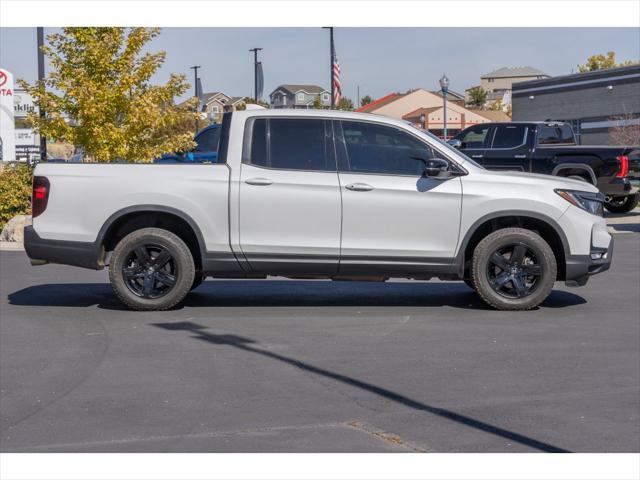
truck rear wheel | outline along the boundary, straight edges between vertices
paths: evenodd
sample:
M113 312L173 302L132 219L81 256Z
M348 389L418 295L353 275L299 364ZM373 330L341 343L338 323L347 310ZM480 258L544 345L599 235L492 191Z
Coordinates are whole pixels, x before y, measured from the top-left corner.
M133 232L124 237L116 246L109 266L109 277L115 293L124 304L135 310L165 310L171 308L184 299L194 283L195 269L193 257L188 247L178 236L166 230L155 228L144 228Z
M499 310L526 310L534 308L544 301L550 293L557 277L557 266L554 254L547 242L535 232L519 228L505 228L493 232L479 242L474 251L471 272L473 283L480 297L489 305Z
M613 197L610 201L605 203L605 207L609 212L614 213L627 213L634 209L638 205L640 198L640 192L635 194L630 195L623 197Z

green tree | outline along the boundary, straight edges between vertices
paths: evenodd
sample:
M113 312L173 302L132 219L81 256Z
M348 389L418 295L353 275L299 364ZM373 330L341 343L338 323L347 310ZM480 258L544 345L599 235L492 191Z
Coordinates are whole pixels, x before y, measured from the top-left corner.
M638 64L638 62L626 61L620 63L616 63L615 52L609 51L606 55L600 54L593 55L587 58L587 63L576 66L581 73L592 71L607 69Z
M369 95L365 95L365 96L361 98L360 105L362 107L367 105L373 102L373 100L371 96Z
M468 105L473 106L480 108L484 106L487 100L487 93L481 86L477 86L471 88L467 90L469 97Z
M353 111L354 109L354 105L352 100L348 98L344 97L341 97L336 108L339 110Z
M34 99L34 103L46 112L44 119L32 113L28 117L35 130L49 138L55 138L83 148L87 155L97 162L127 161L147 162L166 152L189 149L193 146L192 133L197 115L195 97L177 106L174 99L185 93L189 87L184 75L171 74L169 79L164 85L152 85L149 80L164 62L166 52L142 53L143 46L160 33L158 28L115 28L73 27L47 37L49 45L42 48L52 64L52 72L45 80L32 85L23 80L18 82Z
M269 108L270 105L266 102L261 100L257 101L252 97L247 96L242 99L243 104L240 104L237 108L236 106L236 110L244 110L246 109L246 105L250 104L254 104L259 105L265 108Z
M317 95L314 99L312 106L313 109L325 109L328 108L324 106L321 101L320 95Z

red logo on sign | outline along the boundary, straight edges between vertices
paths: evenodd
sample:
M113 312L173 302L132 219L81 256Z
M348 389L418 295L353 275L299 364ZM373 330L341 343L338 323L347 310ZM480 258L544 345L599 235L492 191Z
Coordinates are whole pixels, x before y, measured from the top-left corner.
M0 71L0 87L4 85L8 80L8 78L6 74L4 72Z

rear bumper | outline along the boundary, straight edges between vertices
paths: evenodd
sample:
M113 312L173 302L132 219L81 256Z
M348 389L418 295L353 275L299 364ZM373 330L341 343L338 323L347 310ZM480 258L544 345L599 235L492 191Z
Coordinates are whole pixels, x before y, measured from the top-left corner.
M609 182L605 183L600 183L597 185L601 192L605 195L610 197L619 196L627 196L636 193L637 189L633 188L630 181L628 177L622 178L612 178Z
M26 226L24 230L24 244L25 250L33 265L39 265L49 263L53 263L69 265L98 270L103 268L101 247L95 243L42 239L37 233L32 226Z
M590 276L603 272L609 269L611 265L613 253L614 241L612 237L607 248L591 247L591 251L590 255L568 255L566 262L566 271L565 284L568 286L584 286L587 282ZM601 254L601 258L592 258L593 255L597 256Z

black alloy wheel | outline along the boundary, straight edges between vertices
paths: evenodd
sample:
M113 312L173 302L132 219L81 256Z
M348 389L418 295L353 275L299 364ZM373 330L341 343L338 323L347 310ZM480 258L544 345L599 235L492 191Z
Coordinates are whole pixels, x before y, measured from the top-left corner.
M115 247L109 262L109 278L115 294L127 306L135 310L166 310L175 306L185 298L195 281L196 269L192 252L182 239L172 232L162 229L150 227L133 231L120 240Z
M558 273L556 258L549 244L537 232L519 227L508 227L494 231L481 240L474 249L470 272L470 280L479 296L489 305L499 310L528 310L534 308L544 301L551 292Z
M122 274L128 288L137 296L148 299L156 299L164 296L172 290L176 283L178 272L178 267L171 254L164 246L157 244L149 244L136 246L127 256L122 268Z
M537 261L535 253L523 243L517 243L498 248L491 254L487 266L487 277L493 290L500 295L508 298L517 299L526 297L533 293L537 287L539 278L543 275L543 267Z

